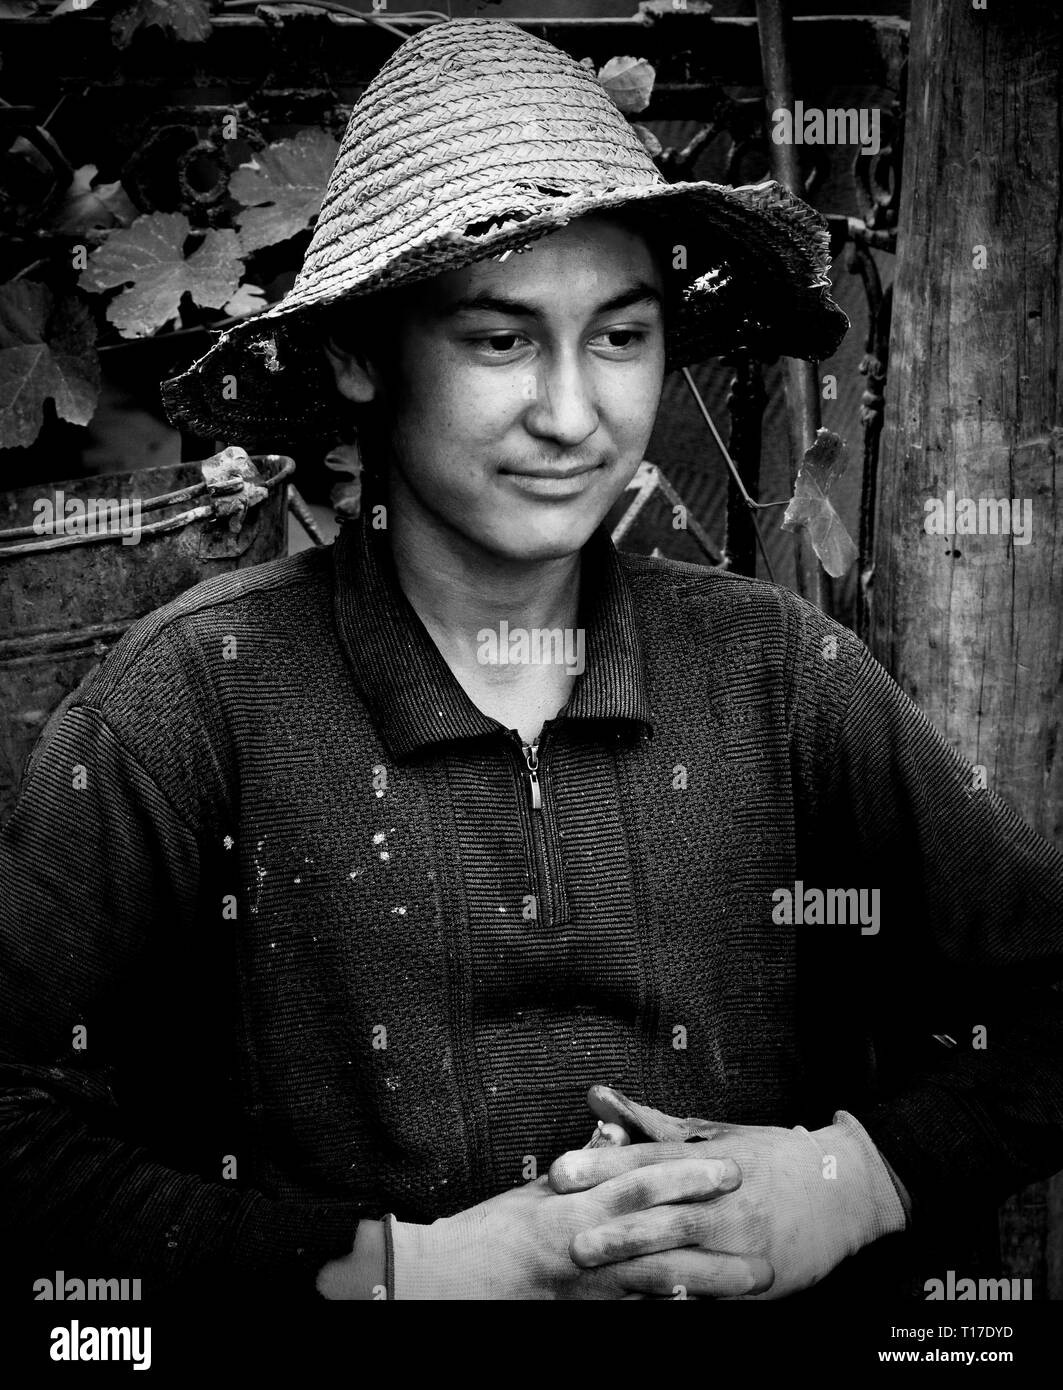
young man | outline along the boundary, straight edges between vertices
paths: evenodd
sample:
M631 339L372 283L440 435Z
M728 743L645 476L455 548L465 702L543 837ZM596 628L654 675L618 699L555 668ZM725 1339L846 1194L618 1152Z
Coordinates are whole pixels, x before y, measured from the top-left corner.
M69 1271L141 1278L145 1292L280 1288L333 1298L869 1297L954 1270L999 1273L984 1235L1005 1195L1063 1165L1060 856L984 790L853 636L786 590L698 567L617 556L600 524L643 457L666 368L736 343L825 357L846 326L828 291L825 234L811 211L776 187L666 186L589 72L506 23L467 20L431 28L401 47L354 110L301 276L285 302L226 337L167 393L176 416L242 445L358 415L376 445L362 519L331 546L201 585L137 625L46 731L4 837L2 1160L11 1222ZM598 1119L623 1143L582 1148Z

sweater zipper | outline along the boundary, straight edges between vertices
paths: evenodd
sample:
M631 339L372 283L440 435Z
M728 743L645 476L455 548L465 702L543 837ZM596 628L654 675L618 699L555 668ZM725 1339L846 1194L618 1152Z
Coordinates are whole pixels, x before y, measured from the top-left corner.
M534 872L537 904L537 918L549 926L566 919L568 914L567 896L564 886L559 848L557 844L556 830L545 793L545 770L539 759L540 747L545 748L545 736L541 742L521 744L528 790L528 799L521 818Z
M538 777L538 744L523 744L523 751L529 775L531 799L532 810L542 811L542 803L541 788Z

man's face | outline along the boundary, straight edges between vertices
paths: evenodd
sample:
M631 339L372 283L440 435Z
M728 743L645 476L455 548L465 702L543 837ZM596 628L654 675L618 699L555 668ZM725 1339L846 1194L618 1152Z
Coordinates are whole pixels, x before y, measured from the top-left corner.
M497 560L533 561L564 557L580 549L627 484L644 455L660 396L664 366L661 274L643 238L617 222L597 216L577 220L522 252L438 276L404 296L395 326L394 355L373 389L382 393L391 423L390 504L413 522L468 550L468 544Z

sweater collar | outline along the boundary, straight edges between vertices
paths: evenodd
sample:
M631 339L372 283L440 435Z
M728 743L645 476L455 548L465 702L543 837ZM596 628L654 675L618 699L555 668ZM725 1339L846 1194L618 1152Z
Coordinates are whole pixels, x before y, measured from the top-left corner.
M357 687L388 750L397 758L437 743L497 734L504 726L478 709L464 692L399 585L386 532L373 529L364 515L361 521L343 523L333 548L336 579L334 605L340 642ZM630 588L609 534L600 528L583 548L579 623L586 631L585 669L577 678L570 701L558 718L652 724L644 664Z

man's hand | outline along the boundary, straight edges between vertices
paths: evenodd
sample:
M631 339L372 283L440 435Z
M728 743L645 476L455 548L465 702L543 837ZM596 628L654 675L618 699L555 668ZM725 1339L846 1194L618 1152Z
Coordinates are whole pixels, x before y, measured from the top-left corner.
M573 1261L588 1270L611 1271L627 1290L674 1298L678 1286L690 1297L783 1297L815 1284L843 1260L876 1238L905 1227L905 1213L880 1156L859 1123L840 1110L831 1126L810 1133L803 1128L725 1125L673 1117L633 1102L611 1088L593 1087L588 1100L599 1118L622 1124L631 1135L647 1134L653 1142L565 1154L550 1167L549 1182L556 1194L597 1193L606 1204L626 1206L624 1214L573 1235L570 1250ZM742 1255L751 1266L758 1255L775 1276L751 1291L722 1288L705 1256ZM741 1177L698 1197L698 1170L701 1163L736 1165Z
M324 1298L332 1300L369 1300L385 1285L387 1265L385 1220L364 1220L359 1223L354 1248L349 1254L329 1262L318 1272L317 1289ZM586 1148L590 1149L630 1143L629 1137L622 1125L599 1120ZM427 1252L433 1243L428 1228L396 1224L392 1229L400 1244L407 1248L420 1241ZM407 1266L405 1249L401 1282L396 1271L396 1282L402 1288L404 1297L431 1297L430 1293L410 1290L413 1279L427 1280L431 1272L426 1261L422 1261L422 1267L412 1273ZM565 1275L572 1280L579 1279L580 1272L568 1261L563 1267ZM451 1270L452 1282L467 1276L468 1271ZM463 1297L471 1295L455 1291L445 1295L441 1293L435 1296ZM589 1293L585 1296L619 1297L624 1295L604 1293ZM545 1190L547 1182L544 1178L537 1186ZM584 1279L582 1283L590 1285L596 1281ZM464 1213L469 1219L473 1213Z
M581 1268L569 1254L579 1232L616 1225L647 1204L706 1203L737 1185L741 1178L733 1161L711 1159L688 1165L662 1165L650 1192L638 1174L560 1196L545 1177L506 1192L473 1208L425 1226L395 1222L393 1226L395 1295L398 1299L618 1299L643 1287L624 1265ZM700 1252L700 1283L719 1295L738 1294L754 1286L765 1287L772 1273L764 1260ZM590 1157L631 1152L622 1148L606 1147L582 1151Z
M625 1282L625 1269L581 1270L569 1256L574 1234L590 1225L619 1218L643 1198L637 1185L618 1185L608 1193L594 1192L583 1199L557 1198L545 1177L430 1226L394 1223L395 1297L433 1299L596 1299L643 1298ZM720 1294L766 1284L773 1272L761 1261L746 1262L734 1256L705 1255L702 1275ZM713 1162L682 1178L680 1189L669 1181L675 1174L664 1174L663 1200L679 1200L685 1195L706 1198L727 1190L740 1179L734 1164ZM624 1125L600 1119L584 1152L630 1144L630 1136Z

